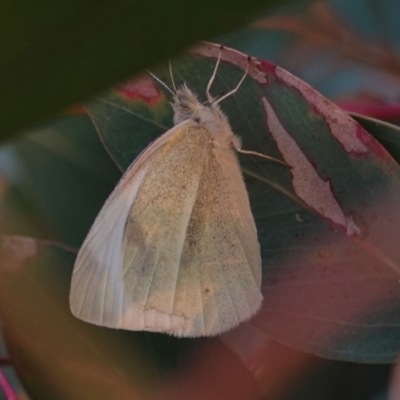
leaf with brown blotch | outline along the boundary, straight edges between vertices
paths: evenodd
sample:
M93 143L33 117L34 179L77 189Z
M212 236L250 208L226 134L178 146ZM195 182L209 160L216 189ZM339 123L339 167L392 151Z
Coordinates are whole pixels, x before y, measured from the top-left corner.
M264 306L251 323L268 335L295 348L336 359L370 362L390 362L395 358L400 346L398 317L400 293L398 282L400 270L400 254L397 242L400 228L400 216L397 211L400 194L400 169L385 149L348 115L309 86L283 69L261 60L252 59L244 82L237 92L221 103L222 110L228 115L233 130L243 141L243 149L256 151L284 160L292 169L254 157L241 155L240 159L248 190L262 248ZM172 126L171 95L160 85L146 76L139 80L123 84L86 106L104 144L114 161L124 170L151 141ZM204 92L220 52L220 46L203 44L181 59L172 61L172 70L176 86L186 83L205 101ZM248 56L224 47L221 56L221 64L210 93L216 97L233 90L247 69ZM169 70L166 65L151 72L172 87Z

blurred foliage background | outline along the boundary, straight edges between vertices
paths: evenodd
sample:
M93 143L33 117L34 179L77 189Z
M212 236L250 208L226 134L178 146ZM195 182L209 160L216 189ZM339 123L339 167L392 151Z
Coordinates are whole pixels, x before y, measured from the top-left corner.
M177 378L172 371L186 363L187 354L195 351L191 343L166 337L155 341L151 335L137 334L137 343L132 346L132 336L120 331L117 336L104 331L91 343L86 342L95 329L78 322L67 322L68 274L74 255L103 202L122 173L107 153L91 121L81 108L72 106L121 81L174 55L197 40L208 39L272 62L288 70L349 111L391 122L392 126L360 119L367 129L382 142L395 158L399 150L398 127L400 121L399 82L400 4L397 0L256 1L156 1L138 2L68 1L52 3L43 0L22 6L11 1L2 3L0 46L2 50L0 94L2 129L0 155L0 191L1 201L0 228L2 233L40 239L40 259L21 265L25 258L0 257L0 269L17 268L19 276L0 275L0 314L7 346L0 345L0 368L20 398L49 399L124 398L143 398L140 390L156 381L165 396L174 392ZM395 373L392 365L376 365L327 360L269 341L262 336L253 346L252 359L234 357L228 339L224 345L199 340L195 346L202 356L190 361L182 393L193 393L194 388L206 398L223 398L223 392L213 392L220 380L227 387L233 379L243 384L231 398L376 400L399 399L395 378L390 387L390 376ZM43 342L33 340L41 335L50 320L60 328ZM69 375L77 372L86 378L85 385L69 388ZM76 351L75 363L65 364L66 355ZM3 253L20 244L3 243ZM117 372L111 383L108 373L110 368ZM221 370L226 370L226 376L213 376ZM24 242L24 247L29 255L30 242ZM79 344L74 347L70 342L72 337ZM108 362L117 353L118 361Z

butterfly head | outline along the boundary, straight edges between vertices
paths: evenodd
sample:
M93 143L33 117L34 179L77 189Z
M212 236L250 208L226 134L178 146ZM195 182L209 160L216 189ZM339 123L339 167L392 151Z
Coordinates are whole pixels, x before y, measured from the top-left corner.
M212 99L204 104L200 102L196 94L194 94L185 84L176 90L172 105L174 112L174 123L175 125L188 120L192 121L208 129L211 133L225 131L229 124L227 118L218 105L212 103Z

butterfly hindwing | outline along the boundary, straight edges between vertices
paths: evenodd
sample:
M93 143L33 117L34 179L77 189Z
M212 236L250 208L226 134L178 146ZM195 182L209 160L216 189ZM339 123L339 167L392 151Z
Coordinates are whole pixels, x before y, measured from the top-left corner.
M202 128L188 125L183 132L179 133L159 153L130 211L124 239L124 277L125 287L132 299L132 307L142 307L144 316L142 329L160 331L186 336L214 335L235 326L255 313L261 304L259 247L256 232L245 189L233 149L218 150L223 154L217 154L210 143L210 134ZM223 171L226 166L237 170L240 182L230 179L232 171ZM148 320L147 315L157 313L158 318ZM220 157L226 157L226 162L221 164ZM238 195L242 190L244 195Z

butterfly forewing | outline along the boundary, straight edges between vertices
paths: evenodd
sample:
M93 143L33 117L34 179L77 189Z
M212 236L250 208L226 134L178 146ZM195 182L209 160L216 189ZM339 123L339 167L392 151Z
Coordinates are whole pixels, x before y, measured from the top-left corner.
M122 244L128 215L135 198L139 191L143 180L151 166L154 156L175 133L178 126L167 132L148 147L131 165L105 203L93 224L77 256L71 281L70 302L71 310L75 316L85 321L100 325L118 328L123 328L123 316L126 309L130 308L131 302L126 296L124 291L122 270L123 258ZM135 316L139 315L135 311Z

